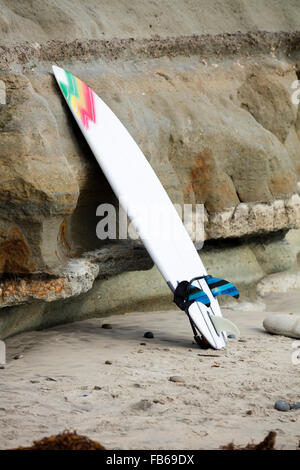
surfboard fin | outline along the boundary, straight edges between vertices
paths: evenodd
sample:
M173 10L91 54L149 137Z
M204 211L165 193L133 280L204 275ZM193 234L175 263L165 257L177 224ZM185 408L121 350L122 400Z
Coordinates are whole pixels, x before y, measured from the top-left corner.
M237 326L231 321L223 317L214 315L210 315L210 319L212 322L218 334L219 334L223 331L225 331L228 335L228 333L232 333L238 337L240 336L240 332Z
M192 285L190 286L190 290L188 298L189 301L193 301L200 302L207 306L208 307L210 306L210 302L209 298L205 292L201 289Z
M209 275L203 277L206 281L214 297L216 297L224 294L229 295L235 298L239 298L239 292L237 288L231 283L225 280L220 278L216 278Z

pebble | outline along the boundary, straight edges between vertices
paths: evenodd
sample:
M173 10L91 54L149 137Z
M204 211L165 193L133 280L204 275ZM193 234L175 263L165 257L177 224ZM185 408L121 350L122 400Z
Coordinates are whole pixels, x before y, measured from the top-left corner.
M300 402L296 402L290 405L290 409L300 409Z
M144 333L144 337L150 339L150 338L154 338L154 334L150 331Z
M158 404L162 404L162 405L166 403L162 400L160 399L155 399L154 398L153 403Z
M184 383L186 381L182 378L184 377L176 376L171 376L169 379L169 381L174 382L180 383Z
M146 343L143 342L139 344L142 346L146 346Z
M107 360L106 359L105 364L110 365L112 364L112 361Z
M229 334L228 337L230 339L235 339L236 337L237 336L233 334Z
M96 390L101 390L102 388L102 387L95 385L93 389Z
M14 356L13 359L15 360L22 359L24 357L23 354L18 354Z
M102 328L107 329L112 329L113 328L112 324L107 323L103 323L105 324L102 324Z
M290 406L286 401L282 400L279 400L275 402L274 408L279 411L288 411L290 410Z
M244 343L248 342L247 341L246 339L240 339L237 341Z
M57 380L51 377L46 377L47 378L44 380L50 381L55 381L56 383Z
M132 407L137 410L146 411L148 409L152 406L152 402L150 400L146 399L142 399L137 403L135 403Z

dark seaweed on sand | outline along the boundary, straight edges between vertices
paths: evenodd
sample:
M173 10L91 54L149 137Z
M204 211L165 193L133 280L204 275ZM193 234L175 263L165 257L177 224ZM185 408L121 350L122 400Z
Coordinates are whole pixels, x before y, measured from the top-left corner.
M65 431L62 433L54 436L46 437L38 441L34 441L33 445L29 447L21 447L12 450L105 450L105 448L99 443L90 439L85 436L79 435L75 431L71 432Z
M251 443L249 443L244 447L237 446L232 442L226 445L221 447L222 450L271 450L275 450L276 432L272 431L268 433L268 434L263 441L257 444Z

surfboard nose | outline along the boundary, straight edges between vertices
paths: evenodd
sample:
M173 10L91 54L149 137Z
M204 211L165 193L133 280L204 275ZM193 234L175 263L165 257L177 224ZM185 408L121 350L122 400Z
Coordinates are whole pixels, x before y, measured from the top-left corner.
M52 65L52 70L54 74L58 72L59 70L63 70L61 68L55 65Z

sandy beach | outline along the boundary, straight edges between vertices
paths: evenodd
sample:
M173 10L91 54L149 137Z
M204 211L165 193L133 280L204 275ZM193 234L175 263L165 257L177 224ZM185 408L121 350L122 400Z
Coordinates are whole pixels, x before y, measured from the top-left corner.
M222 350L200 350L193 342L188 319L179 311L157 312L136 312L99 319L93 319L55 327L47 330L23 333L7 340L7 367L0 371L0 448L6 449L33 444L33 440L61 432L66 429L74 430L100 442L108 449L215 449L232 441L238 445L261 441L271 429L277 433L276 448L295 449L300 441L300 409L282 413L274 409L274 402L279 399L295 402L300 400L299 379L299 365L292 364L292 338L267 334L262 327L262 321L269 312L296 312L298 294L291 292L283 295L272 294L267 301L267 311L261 311L261 305L245 306L241 309L223 308L223 314L237 324L241 331L241 341L234 339L229 340L227 348ZM144 339L146 330L154 333L154 339ZM173 382L168 379L173 376L180 377L183 381ZM112 325L111 329L102 328L103 323Z

